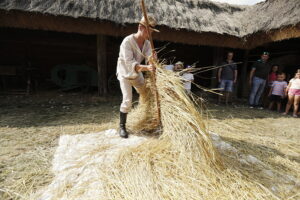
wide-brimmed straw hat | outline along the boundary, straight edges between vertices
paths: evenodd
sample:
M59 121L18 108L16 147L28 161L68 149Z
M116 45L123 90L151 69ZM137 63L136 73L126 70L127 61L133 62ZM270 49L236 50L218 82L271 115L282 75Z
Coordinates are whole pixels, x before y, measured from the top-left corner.
M152 15L148 15L149 28L154 31L156 32L160 32L160 31L154 28L157 24L157 23L155 19ZM146 27L146 21L144 17L143 16L139 23L144 26Z

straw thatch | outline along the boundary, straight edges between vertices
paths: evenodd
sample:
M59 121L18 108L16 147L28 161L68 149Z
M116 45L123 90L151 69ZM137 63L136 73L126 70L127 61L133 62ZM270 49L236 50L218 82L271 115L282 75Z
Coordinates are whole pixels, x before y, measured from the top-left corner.
M243 25L247 27L246 35L248 35L257 32L265 31L266 32L271 30L283 28L289 26L295 26L300 23L300 5L299 1L281 0L267 0L266 2L254 5L247 8L243 14Z
M236 6L232 6L227 4L218 4L213 2L205 1L170 0L150 1L146 1L148 11L154 13L160 25L164 25L176 29L184 29L199 32L212 32L237 36L244 33L241 27L240 21L237 17L233 18L231 16L244 10L244 8ZM133 24L138 22L141 17L140 0L99 0L95 1L89 0L80 1L76 0L68 1L58 1L50 0L46 1L32 0L25 1L9 0L5 0L0 3L0 8L4 10L17 10L29 12L34 12L59 16L67 16L77 18L82 17L101 20L107 20L119 24Z
M300 38L300 5L299 1L281 0L267 0L266 2L254 5L247 8L243 13L242 23L247 29L246 34L242 36L245 41L248 48L252 48L269 42L276 41L293 38Z
M278 40L296 37L300 37L299 31L300 13L299 15L300 5L298 1L280 0L271 0L252 6L240 6L214 2L203 0L164 0L150 1L146 1L148 11L153 13L158 20L160 26L187 32L204 33L211 33L233 38L234 43L237 37L240 43L244 45L243 49L249 46L255 46L250 38L251 43L246 40L251 35L255 33L265 33L272 30L283 32L282 28L294 27L297 33L287 35L279 37L275 37L270 40ZM141 17L139 0L88 0L80 1L76 0L66 1L58 1L50 0L46 1L34 0L21 1L13 0L2 0L0 3L0 11L19 11L52 16L62 16L66 17L91 19L95 22L102 22L125 26L136 24ZM196 38L188 38L195 44L201 44ZM171 39L176 42L187 42L180 39L175 39ZM221 46L230 46L230 44L225 44ZM211 42L216 44L217 40ZM167 39L165 36L162 40Z

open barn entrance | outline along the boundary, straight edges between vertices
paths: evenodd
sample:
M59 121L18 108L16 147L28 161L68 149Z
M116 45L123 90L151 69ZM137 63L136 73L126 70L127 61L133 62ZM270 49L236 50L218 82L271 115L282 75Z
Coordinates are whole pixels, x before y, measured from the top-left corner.
M239 97L247 97L249 93L250 88L248 82L249 78L249 74L252 66L255 61L259 59L262 52L266 51L270 52L270 56L269 63L271 65L279 65L279 72L284 72L286 75L286 80L289 81L294 75L297 69L300 69L300 52L299 48L300 44L300 38L296 38L294 39L285 40L278 42L274 42L263 45L249 51L248 54L246 69L244 72L244 76L239 70L239 76L244 78L244 80L241 80L239 84Z
M293 76L297 69L300 69L300 48L299 50L300 42L300 38L294 38L296 39L291 39L278 42L269 43L260 47L257 48L251 51L251 54L253 54L253 56L257 55L264 50L270 51L271 55L270 56L270 63L279 65L279 70L287 74L287 79L291 78Z
M97 88L97 44L95 35L86 35L71 33L65 33L44 31L4 28L0 28L0 75L1 79L0 86L1 93L20 94L36 92L47 90L57 89L66 91L78 88L83 89L90 89ZM114 73L116 64L118 48L119 39L110 37L107 41L107 53L108 76Z
M86 35L71 33L65 33L48 31L6 28L0 28L0 53L1 57L0 64L0 90L2 94L24 94L37 93L42 91L57 90L69 91L75 89L97 91L97 35ZM159 53L159 57L166 60L167 63L179 61L183 61L187 65L208 66L213 64L213 47L189 45L155 41L155 45L159 50L166 45L166 49ZM108 89L110 93L115 93L120 89L115 75L119 48L123 38L119 37L106 36L106 63L107 67L106 76L108 84ZM211 76L211 71L195 76L197 84L209 87Z
M6 28L0 28L0 94L24 94L37 93L42 91L57 90L69 91L72 90L89 91L96 92L98 87L97 82L98 77L97 70L97 36L47 31ZM270 60L271 64L278 64L281 70L287 74L287 79L291 78L300 65L300 50L299 52L300 38L269 43L249 51L247 61L245 58L246 50L184 44L155 41L155 47L159 50L163 49L159 54L160 59L165 60L166 64L182 61L187 65L191 65L196 64L197 67L204 67L219 64L226 59L226 53L229 49L234 52L234 61L242 63L238 65L239 78L236 87L238 97L246 97L248 93L247 79L253 62L260 58L261 51L269 51L271 54ZM106 75L108 91L112 94L119 94L119 84L115 76L119 47L123 37L118 37L106 36ZM195 75L195 83L205 87L217 88L216 73L214 70ZM194 86L193 91L197 90ZM243 65L246 61L247 65Z

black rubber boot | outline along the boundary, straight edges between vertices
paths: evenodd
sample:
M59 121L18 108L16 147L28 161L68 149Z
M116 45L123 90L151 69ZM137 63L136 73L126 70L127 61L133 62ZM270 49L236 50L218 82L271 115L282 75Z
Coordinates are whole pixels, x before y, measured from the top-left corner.
M120 112L120 124L119 133L120 137L124 138L128 138L128 132L126 130L126 125L127 113L124 113Z

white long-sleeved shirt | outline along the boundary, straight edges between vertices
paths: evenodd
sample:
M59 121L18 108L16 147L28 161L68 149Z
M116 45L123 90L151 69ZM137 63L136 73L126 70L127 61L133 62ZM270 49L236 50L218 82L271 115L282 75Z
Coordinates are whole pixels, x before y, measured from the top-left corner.
M138 76L143 74L140 72L136 72L135 70L135 66L141 64L143 60L148 58L151 54L151 48L149 40L145 40L142 50L141 51L137 43L134 38L133 34L132 34L128 36L121 42L119 56L117 66L117 73L118 79L134 79L138 77Z
M183 74L182 77L184 81L184 88L187 90L191 90L191 84L193 80L194 82L194 75L191 73L187 72Z

